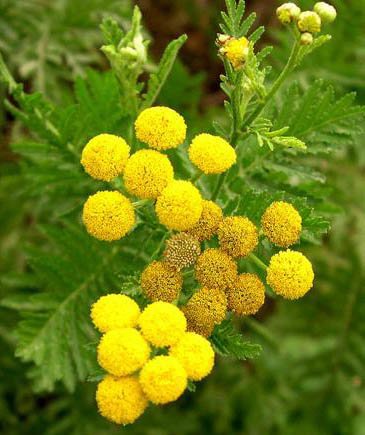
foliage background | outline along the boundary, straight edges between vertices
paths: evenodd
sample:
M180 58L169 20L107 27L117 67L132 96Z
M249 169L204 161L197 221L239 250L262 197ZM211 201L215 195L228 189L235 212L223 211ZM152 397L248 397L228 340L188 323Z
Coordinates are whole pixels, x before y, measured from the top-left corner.
M116 131L122 128L121 120L111 114L117 113L118 99L112 76L88 71L89 66L104 72L108 64L98 48L102 42L98 26L103 15L113 15L123 27L128 25L133 6L127 1L92 0L85 9L83 1L1 0L0 5L0 49L15 79L25 82L26 91L42 91L51 102L79 111L80 125L69 124L70 112L59 112L57 122L63 126L62 134L79 148L62 153L52 148L42 149L30 138L28 129L0 105L1 134L0 197L1 274L0 359L0 430L7 434L106 434L119 432L157 435L210 433L303 435L312 434L365 435L365 327L362 322L365 309L365 208L363 196L365 155L363 134L344 138L340 147L334 147L325 156L312 154L310 163L326 176L311 184L311 193L319 185L317 196L326 196L325 209L332 222L332 229L319 246L306 245L305 250L313 261L317 277L315 291L299 302L271 301L257 319L245 321L242 327L246 335L263 346L263 352L258 359L246 363L220 358L213 374L176 404L163 408L150 409L138 423L125 429L117 428L101 419L95 411L93 383L76 381L71 374L76 370L63 364L68 358L65 352L73 355L78 378L89 371L90 348L76 349L72 342L73 333L90 335L90 325L79 324L90 300L102 288L120 288L123 277L128 273L128 256L132 256L141 267L152 252L127 251L124 259L108 248L102 249L79 229L77 218L82 200L96 185L74 169L74 152L83 147L82 138L93 133L93 127ZM214 41L222 1L145 1L137 2L145 13L144 22L153 40L152 57L158 58L169 40L186 32L189 38L158 101L184 112L192 132L210 127L212 120L222 118L223 95L219 88L218 76L223 71L215 53ZM357 91L357 103L365 103L364 67L365 63L365 0L335 1L340 16L333 26L333 41L318 50L293 77L305 91L317 77L332 84L338 93ZM248 9L258 12L260 22L270 29L260 44L269 42L276 45L270 59L278 71L283 64L288 53L288 38L274 18L276 2L247 1ZM37 335L44 310L52 312L55 301L65 299L65 292L72 294L82 295L75 304L65 306L53 323L55 338L46 336L55 347L42 347L42 338ZM59 343L58 334L66 328L62 315L74 317L66 332L72 343ZM76 76L87 77L92 89L80 79L76 83L77 109L73 108L73 81ZM137 231L130 243L132 250L143 234ZM150 228L151 247L160 235ZM94 280L95 272L106 268L109 272ZM37 358L45 363L36 367L30 362ZM47 106L40 100L41 113L47 113ZM42 157L47 163L47 168L40 172ZM29 313L26 321L17 326L24 313ZM310 6L312 2L300 1L301 7ZM282 101L288 83L278 99ZM126 290L133 290L133 279Z

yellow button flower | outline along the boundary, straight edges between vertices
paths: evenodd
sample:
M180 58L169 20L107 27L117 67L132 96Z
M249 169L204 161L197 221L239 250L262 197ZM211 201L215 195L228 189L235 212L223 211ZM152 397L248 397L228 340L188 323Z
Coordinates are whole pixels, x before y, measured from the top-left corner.
M228 253L230 255L235 258L240 257L245 257L255 249L258 243L258 232L256 227L248 218L240 216L225 217L218 228L218 237L221 249Z
M280 22L284 24L288 24L298 18L301 12L301 10L296 4L292 3L285 3L283 4L277 8L276 13L278 18Z
M202 204L203 206L202 213L199 221L187 232L191 235L200 241L209 240L214 235L215 235L219 225L223 217L222 209L216 204L213 201L203 200Z
M135 213L130 200L117 191L101 191L89 197L84 205L82 218L87 230L89 234L100 240L107 241L114 241L122 238L132 229L135 224Z
M319 15L323 23L331 23L335 20L337 16L337 12L335 8L331 5L325 2L317 2L314 7L314 11Z
M177 400L184 392L187 386L187 375L185 370L179 361L172 356L157 356L148 362L141 371L140 376L140 381L143 391L151 402L157 405L162 405Z
M174 268L163 262L157 261L153 261L143 272L141 278L141 286L145 295L152 301L156 301L173 302L178 298L182 287L183 281L181 273Z
M191 183L187 181L175 180L170 183L162 192L157 200L155 209L160 222L168 228L174 230L183 231L188 230L194 226L198 221L202 213L202 198L197 188Z
M191 266L195 263L201 251L200 244L195 238L190 235L186 233L179 233L174 235L166 242L166 246L165 250L163 254L165 262L171 266L178 270Z
M273 202L265 211L261 219L262 229L264 233L271 242L281 247L287 247L297 242L299 239L302 228L302 219L299 213L291 204L281 201Z
M124 425L134 423L144 412L148 404L148 401L137 378L132 376L119 378L108 375L98 384L96 395L96 399L99 411L102 416L115 423Z
M91 311L91 318L96 328L103 333L115 329L136 326L140 313L139 305L131 298L121 294L109 294L99 298L92 306Z
M173 180L174 172L168 157L154 150L140 150L131 156L126 165L124 173L124 181L126 189L132 194L143 199L152 199L157 198L165 187Z
M306 12L302 12L299 16L298 23L298 27L301 32L317 33L321 31L321 19L319 15L315 12L309 11L304 11Z
M150 347L139 331L132 328L111 330L103 335L98 346L98 362L101 367L109 373L116 376L123 376L131 374L140 369L147 361L150 355Z
M287 299L297 299L305 295L313 286L314 275L312 266L310 262L302 253L289 250L285 251L282 251L272 256L267 271L267 282L276 293Z
M189 157L192 163L197 166L200 170L206 174L217 174L227 171L236 161L236 153L233 147L226 141L223 138L209 134L203 133L194 138L189 148Z
M158 106L146 109L140 113L135 123L136 137L141 141L158 150L164 150L177 147L184 142L186 135L186 125L183 117L171 108Z
M265 299L265 289L264 285L257 275L249 273L245 273L240 275L232 288L227 290L228 308L236 313L237 315L244 316L256 314L264 303Z
M248 55L249 51L249 41L244 37L238 38L240 39L232 38L228 39L228 40L221 49L220 51L229 61L235 69L237 69L244 65Z
M143 336L152 344L157 347L161 347L170 346L174 344L179 340L186 330L187 324L186 319L182 311L174 305L160 301L151 304L146 307L139 318L139 323Z
M199 381L208 375L211 371L214 365L214 351L209 341L200 335L192 332L189 332L184 334L177 344L170 349L170 354L178 359L186 371L188 378L194 381Z
M110 181L122 173L129 157L130 147L123 138L110 134L101 134L91 139L84 148L82 152L81 163L88 174L95 179L105 181Z
M237 276L237 265L233 259L226 253L219 249L213 248L208 248L199 257L195 269L195 275L197 280L200 284L209 288L216 288L224 290L233 285Z

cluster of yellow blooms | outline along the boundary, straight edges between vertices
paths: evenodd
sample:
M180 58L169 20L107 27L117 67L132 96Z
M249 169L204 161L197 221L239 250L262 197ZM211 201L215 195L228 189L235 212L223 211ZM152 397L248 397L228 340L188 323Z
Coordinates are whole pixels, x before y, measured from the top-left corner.
M296 23L297 28L301 33L301 43L304 45L310 45L313 41L313 34L319 33L321 30L322 24L331 23L336 19L337 13L335 8L331 5L325 2L320 2L316 3L312 11L303 11L294 3L285 3L277 8L277 18L284 24Z
M102 416L116 423L125 425L132 423L143 414L149 402L158 405L163 405L176 400L182 395L188 384L188 380L199 381L210 373L214 364L214 352L209 341L197 333L186 332L187 322L183 313L177 306L164 302L156 302L149 305L141 312L139 307L133 299L121 294L109 294L100 298L91 308L91 317L94 325L102 334L97 351L98 363L107 373L97 387L96 398L99 410Z

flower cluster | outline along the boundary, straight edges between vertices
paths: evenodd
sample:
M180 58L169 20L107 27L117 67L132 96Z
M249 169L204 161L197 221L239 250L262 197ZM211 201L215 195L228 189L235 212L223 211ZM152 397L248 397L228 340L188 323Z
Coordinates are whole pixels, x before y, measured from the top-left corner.
M249 40L244 37L238 38L228 35L223 34L219 34L216 42L219 48L219 53L222 57L227 59L233 67L234 69L238 69L244 66L246 60L249 53Z
M186 332L187 322L184 313L176 306L165 302L156 302L149 305L141 312L136 302L127 296L119 294L110 294L100 298L91 308L91 318L96 328L103 334L100 340L97 350L98 363L107 373L97 387L96 398L100 414L115 423L124 425L132 423L143 414L149 402L158 405L166 404L178 399L186 389L189 380L198 382L210 373L214 364L214 352L209 341L197 333Z
M323 24L331 23L336 19L337 13L335 8L331 5L325 2L319 2L314 5L313 11L303 11L294 3L285 3L277 8L277 18L284 24L295 23L296 27L301 33L301 43L304 45L308 45L312 44L314 39L313 34L319 33Z

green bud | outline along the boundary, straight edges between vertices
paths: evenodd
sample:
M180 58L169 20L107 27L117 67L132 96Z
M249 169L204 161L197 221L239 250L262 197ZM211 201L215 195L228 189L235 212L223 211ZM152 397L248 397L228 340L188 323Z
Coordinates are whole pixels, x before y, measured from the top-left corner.
M321 28L321 19L319 15L315 12L309 11L304 11L306 12L302 12L299 16L298 23L298 27L301 32L317 33L320 32Z
M288 24L298 18L301 12L300 8L295 4L293 3L286 3L277 8L276 13L279 20L282 24Z
M300 41L301 45L310 45L312 44L314 39L312 34L308 32L302 33Z
M335 20L337 16L337 12L335 8L331 5L325 2L317 2L314 7L314 11L319 15L323 23L331 23Z

